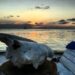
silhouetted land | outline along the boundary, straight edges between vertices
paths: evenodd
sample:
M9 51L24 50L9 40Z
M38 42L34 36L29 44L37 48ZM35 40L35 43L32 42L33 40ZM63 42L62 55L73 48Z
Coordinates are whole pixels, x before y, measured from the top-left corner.
M23 29L32 28L32 25L30 24L16 24L18 25L12 24L0 24L0 29Z
M66 26L68 27L62 26L55 26L49 25L51 26L47 25L35 25L35 26L31 24L0 24L0 29L75 29L75 26Z

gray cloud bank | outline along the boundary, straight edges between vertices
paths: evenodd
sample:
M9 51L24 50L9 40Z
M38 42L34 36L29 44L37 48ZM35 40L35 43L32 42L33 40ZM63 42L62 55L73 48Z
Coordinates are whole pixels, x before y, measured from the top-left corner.
M49 6L36 6L35 9L49 9L51 7Z

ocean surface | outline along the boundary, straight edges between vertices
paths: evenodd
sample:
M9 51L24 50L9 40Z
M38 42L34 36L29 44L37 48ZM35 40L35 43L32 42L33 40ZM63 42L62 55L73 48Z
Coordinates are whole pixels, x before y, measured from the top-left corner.
M4 30L0 30L0 33L5 33L12 34L27 38L31 39L38 42L38 43L42 43L47 45L53 50L59 51L63 51L67 49L65 47L69 42L74 41L75 41L75 30L73 29L2 29ZM5 51L7 46L3 43L0 42L0 51Z

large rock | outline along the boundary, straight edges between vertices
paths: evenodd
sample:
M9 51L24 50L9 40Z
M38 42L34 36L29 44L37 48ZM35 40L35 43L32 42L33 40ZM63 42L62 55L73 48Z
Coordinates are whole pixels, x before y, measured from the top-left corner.
M71 41L66 47L66 48L71 50L75 50L75 41Z
M56 64L54 62L45 60L42 65L39 66L38 69L36 69L31 65L33 64L27 64L29 65L24 64L21 68L19 68L15 66L14 65L13 63L9 61L9 62L4 63L0 68L1 69L1 73L4 75L57 75L57 71ZM0 73L0 75L1 75L1 74Z
M18 66L19 67L20 67L24 64L33 64L33 66L37 69L39 65L41 65L47 58L48 57L52 58L53 56L53 52L50 48L45 45L33 42L23 41L14 40L13 44L9 46L8 47L6 53L6 57L12 61L14 65Z
M1 34L0 32L0 40L6 44L8 46L6 52L6 58L10 60L15 66L20 67L25 64L32 64L34 68L38 69L37 68L41 65L42 65L42 64L47 58L48 57L52 58L53 56L53 52L48 46L41 44L38 43L32 40L28 39L24 38L26 39L13 35L5 34Z

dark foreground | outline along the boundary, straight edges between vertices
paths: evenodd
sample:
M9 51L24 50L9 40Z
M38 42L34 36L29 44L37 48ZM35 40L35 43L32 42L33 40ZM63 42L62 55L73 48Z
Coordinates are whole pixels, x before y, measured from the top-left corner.
M56 64L52 61L48 61L46 60L43 64L38 67L38 69L36 69L31 65L24 65L20 68L18 68L15 66L9 61L4 64L1 66L0 65L0 70L6 75L57 75L57 71Z

